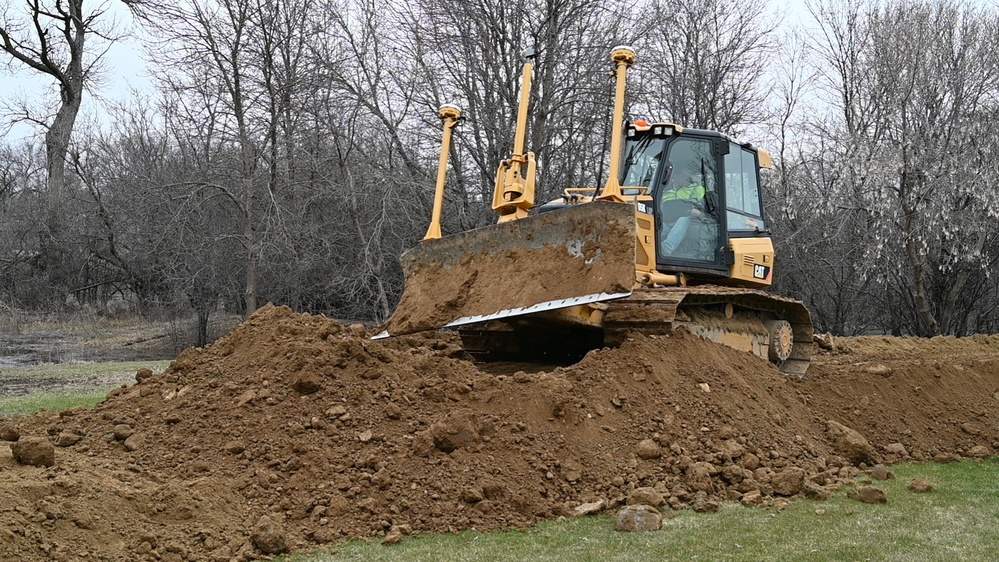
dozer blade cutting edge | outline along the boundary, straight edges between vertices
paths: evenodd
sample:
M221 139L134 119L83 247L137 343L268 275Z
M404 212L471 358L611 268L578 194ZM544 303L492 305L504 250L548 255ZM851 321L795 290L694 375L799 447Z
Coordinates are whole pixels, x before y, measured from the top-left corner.
M401 259L406 278L403 295L395 312L377 338L406 334L621 298L631 294L635 279L635 230L634 207L627 203L593 202L578 205L424 242L404 253Z

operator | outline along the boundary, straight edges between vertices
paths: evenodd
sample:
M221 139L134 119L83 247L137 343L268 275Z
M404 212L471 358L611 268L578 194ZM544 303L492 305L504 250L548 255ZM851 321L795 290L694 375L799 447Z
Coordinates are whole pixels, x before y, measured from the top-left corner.
M705 206L705 198L707 191L702 181L696 181L689 172L684 172L677 179L679 180L674 183L675 187L664 192L661 201L681 201L690 205L689 212L678 218L671 228L664 241L663 250L666 255L673 255L684 240L690 227L692 220L701 219L708 210Z

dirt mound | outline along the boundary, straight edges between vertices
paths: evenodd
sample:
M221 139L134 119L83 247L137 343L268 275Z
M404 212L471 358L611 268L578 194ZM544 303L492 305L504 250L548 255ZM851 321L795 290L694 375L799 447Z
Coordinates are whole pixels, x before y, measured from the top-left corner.
M465 357L456 338L440 333L371 342L360 328L346 328L333 321L267 305L216 345L184 352L165 373L116 391L97 408L0 421L22 437L43 436L56 445L55 466L44 469L16 464L5 446L0 451L0 558L22 560L240 560L335 541L400 533L524 527L599 501L617 508L631 495L660 498L669 507L709 510L724 499L765 505L782 496L823 496L840 479L857 475L841 444L829 436L830 420L859 432L851 447L868 446L871 460L973 456L997 447L997 360L990 347L996 340L961 340L968 354L916 360L916 351L896 363L849 351L820 356L805 382L788 378L761 360L682 333L664 337L633 336L619 348L593 351L574 366L476 365Z
M863 337L840 340L845 352L824 355L809 371L805 399L828 417L863 431L867 438L883 446L901 443L907 454L891 456L890 460L906 459L947 461L959 457L979 457L999 450L999 335L978 335L966 338L938 337L930 339L875 337Z

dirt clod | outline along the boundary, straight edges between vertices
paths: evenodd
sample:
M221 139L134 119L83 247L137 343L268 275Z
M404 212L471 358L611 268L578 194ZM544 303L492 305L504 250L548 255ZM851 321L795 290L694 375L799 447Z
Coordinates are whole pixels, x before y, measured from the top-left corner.
M59 447L68 447L74 445L79 442L82 438L79 434L67 431L62 431L56 438L55 445Z
M867 486L865 486L858 489L857 493L859 501L870 504L878 504L887 503L887 496L885 492L878 488Z
M908 452L904 445L900 443L892 443L885 446L885 451L890 454L896 455L901 458L908 458L909 456Z
M915 478L909 483L908 489L914 492L919 493L924 493L932 491L933 487L932 483L927 480L923 478Z
M627 505L649 505L658 508L664 505L666 501L661 493L651 487L642 487L634 490L627 496Z
M394 545L399 543L403 540L405 535L397 527L393 527L385 536L382 542L383 545L389 546Z
M774 475L770 480L770 484L775 494L786 496L792 496L800 494L803 490L805 480L806 472L802 469L798 467L789 467Z
M303 373L296 376L292 384L293 389L300 394L313 394L321 389L321 381L318 375L314 373Z
M638 443L636 447L636 453L639 458L646 460L656 459L662 457L662 451L660 446L653 440L649 439L645 439Z
M973 458L980 459L984 459L990 456L991 452L989 448L985 446L981 445L977 445L970 448L968 452L969 456Z
M20 464L38 467L52 467L55 463L55 450L53 445L47 439L40 437L21 437L18 441L11 443L10 448L14 459Z
M124 441L133 435L134 431L132 427L126 424L119 424L114 426L112 433L115 440Z
M124 440L124 446L127 451L133 452L138 450L143 447L145 443L145 439L143 435L139 433L134 433Z
M691 508L693 511L701 513L714 513L720 510L721 506L721 502L715 499L709 498L705 495L700 495L695 497L692 503Z
M873 448L865 437L857 431L830 419L827 424L830 437L834 448L848 459L855 465L859 465L863 463L872 463L875 459L875 452Z
M971 422L964 422L960 427L962 431L972 436L976 436L981 434L981 429L975 423Z
M20 429L15 425L8 422L0 422L0 440L10 442L17 441L20 437Z

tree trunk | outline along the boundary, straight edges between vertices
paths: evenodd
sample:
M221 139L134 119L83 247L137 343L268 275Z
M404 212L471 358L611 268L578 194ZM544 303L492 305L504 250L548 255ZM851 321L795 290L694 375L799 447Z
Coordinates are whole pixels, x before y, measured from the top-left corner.
M924 282L925 260L920 256L916 245L915 230L912 226L914 212L905 208L906 218L906 237L905 246L906 254L912 276L912 285L910 292L916 306L916 312L921 324L918 328L923 336L935 336L940 334L939 325L930 307L926 294L926 290Z
M66 219L69 207L65 171L70 139L81 104L82 78L76 87L67 87L64 83L61 89L62 104L45 136L47 177L48 181L48 205L43 241L43 253L50 284L56 287L64 287L68 277L65 245L67 237L67 228Z
M941 323L944 331L948 334L953 334L961 332L963 321L955 327L954 319L957 314L958 300L965 287L972 272L972 266L963 264L952 278L952 282L947 294L941 314ZM982 252L987 236L983 233L979 233L975 245L976 252Z
M196 347L204 347L209 343L208 338L208 326L210 315L210 306L204 306L197 309L197 338Z
M247 178L244 196L244 213L243 236L247 252L244 282L244 318L249 318L257 309L258 272L259 250L258 252L259 242L253 225L252 198L252 179Z

